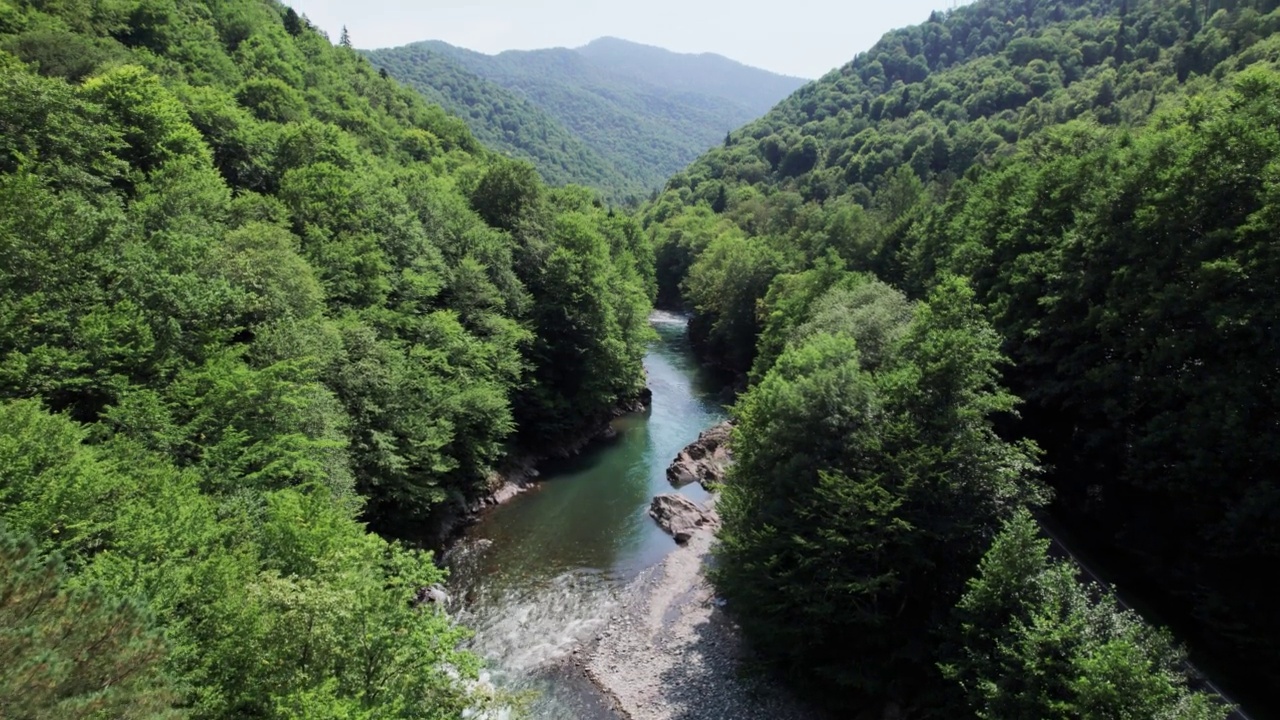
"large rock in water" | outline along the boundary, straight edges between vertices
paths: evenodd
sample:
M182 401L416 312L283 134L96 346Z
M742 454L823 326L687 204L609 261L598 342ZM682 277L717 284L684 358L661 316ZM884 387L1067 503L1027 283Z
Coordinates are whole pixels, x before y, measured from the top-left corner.
M677 543L685 544L697 530L715 526L717 516L683 495L673 493L655 496L651 503L649 514L661 528L673 536Z
M682 450L667 470L667 478L674 487L682 487L697 481L710 492L723 482L728 467L732 462L732 453L728 446L731 435L732 426L727 421L710 428L699 435L698 439Z

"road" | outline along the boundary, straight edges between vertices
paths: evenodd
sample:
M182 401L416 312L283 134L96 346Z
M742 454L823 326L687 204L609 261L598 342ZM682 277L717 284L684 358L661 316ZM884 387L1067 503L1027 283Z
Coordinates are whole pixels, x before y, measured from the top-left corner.
M1112 587L1112 584L1103 579L1088 562L1071 550L1060 534L1043 522L1039 525L1052 544L1051 551L1055 556L1069 558L1087 578L1104 587ZM1227 716L1227 720L1254 720L1236 702L1208 678L1206 674L1188 660L1186 663L1189 676L1193 679L1193 683L1210 692L1217 694L1224 702L1232 707L1232 712ZM1121 606L1128 610L1135 610L1117 592L1116 597Z

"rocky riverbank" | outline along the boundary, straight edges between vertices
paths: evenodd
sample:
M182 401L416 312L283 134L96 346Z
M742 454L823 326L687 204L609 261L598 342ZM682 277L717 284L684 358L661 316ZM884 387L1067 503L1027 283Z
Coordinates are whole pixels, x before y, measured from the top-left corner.
M696 482L700 483L708 492L714 492L723 481L728 468L733 459L729 443L732 432L732 425L726 421L710 428L700 434L698 439L682 450L666 471L668 481L677 488Z
M753 718L776 720L818 720L821 716L765 678L745 676L741 671L749 655L737 626L724 610L706 576L718 520L714 508L715 497L704 507L677 495L659 495L651 508L651 515L682 544L660 564L639 577L622 595L628 599L579 662L585 675L614 702L619 713L631 720L743 720ZM667 475L674 482L690 475L713 488L720 484L731 459L727 446L729 427L727 423L708 430L678 456Z
M582 667L585 673L615 704L620 713L631 720L743 720L755 717L776 720L817 720L820 716L768 680L744 675L741 670L748 655L737 627L725 612L705 574L713 539L710 529L695 531L686 544L670 554L662 563L639 578L623 596L631 598L603 631Z

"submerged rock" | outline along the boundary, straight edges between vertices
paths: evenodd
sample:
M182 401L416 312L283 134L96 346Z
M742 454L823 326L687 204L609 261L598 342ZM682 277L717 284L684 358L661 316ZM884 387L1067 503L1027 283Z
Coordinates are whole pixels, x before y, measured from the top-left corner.
M682 450L667 470L667 478L674 487L681 487L696 482L701 483L708 491L712 491L722 483L728 468L733 460L729 444L732 427L727 420L699 434L699 438Z
M718 519L716 515L683 495L673 493L656 496L651 503L649 514L663 530L672 535L677 543L685 544L698 529L714 527Z

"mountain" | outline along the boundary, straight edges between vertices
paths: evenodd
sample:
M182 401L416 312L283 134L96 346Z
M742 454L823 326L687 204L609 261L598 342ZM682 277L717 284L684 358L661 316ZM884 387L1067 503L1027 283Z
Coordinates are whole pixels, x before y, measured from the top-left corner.
M579 54L591 60L594 64L615 74L657 87L719 98L741 106L755 118L765 113L807 81L761 70L713 53L685 54L611 37L603 37L576 49Z
M875 608L942 618L976 579L931 574L971 562L999 526L988 525L961 561L923 530L945 515L949 502L914 483L950 483L949 450L919 447L915 430L930 402L966 402L975 397L965 382L999 380L1023 400L1018 412L999 416L1000 435L1036 441L1056 500L1047 510L1128 590L1171 622L1196 659L1220 670L1222 683L1275 710L1271 680L1280 674L1280 617L1258 574L1280 565L1280 499L1273 474L1280 463L1280 385L1276 380L1280 319L1280 128L1280 3L1183 0L981 0L884 36L871 50L803 88L680 172L642 212L657 251L660 302L692 309L690 331L703 356L749 381L742 434L761 438L759 447L734 447L738 457L776 461L773 474L754 467L766 489L804 460L814 470L789 504L761 497L731 497L722 540L750 568L773 568L788 580L737 586L727 599L790 677L826 677L831 695L901 703L902 676L885 669L915 665L919 687L944 688L937 669L952 672L970 689L969 710L986 717L1042 717L1054 714L1011 685L961 670L976 659L1036 676L1035 661L973 650L963 661L922 652L928 641ZM928 336L894 319L892 293L866 285L870 276L926 306L915 321L970 337L951 357L932 355L960 337ZM870 546L884 559L927 555L928 571L867 561L860 573L834 571L852 561L832 548ZM904 390L934 377L931 393L900 418L890 412ZM982 642L1036 647L1025 627ZM834 499L856 498L867 513L842 516ZM985 360L965 354L998 336ZM833 598L830 614L812 608L816 598ZM1043 587L1025 597L1065 597ZM908 583L923 576L932 584L915 592ZM896 377L880 370L897 353ZM982 363L1008 357L998 373ZM908 471L925 457L940 465ZM837 363L837 351L864 361ZM809 414L795 407L809 392ZM915 604L936 592L934 607Z
M581 48L505 52L491 57L434 40L366 53L372 62L465 118L476 133L514 156L531 159L549 182L569 180L595 187L615 200L645 195L710 147L722 141L726 132L755 118L806 81L752 68L715 55L686 55L615 39L601 39Z
M513 91L471 72L445 54L418 45L405 48L403 53L381 59L383 69L465 120L476 138L487 146L533 163L548 183L559 185L573 183L599 189L616 199L647 194L651 188L619 171L611 161L589 146L561 123L517 91ZM371 59L378 63L380 55L371 54Z

